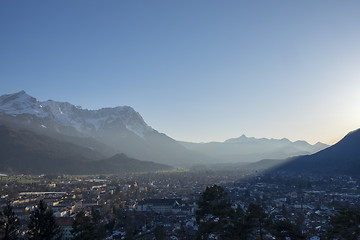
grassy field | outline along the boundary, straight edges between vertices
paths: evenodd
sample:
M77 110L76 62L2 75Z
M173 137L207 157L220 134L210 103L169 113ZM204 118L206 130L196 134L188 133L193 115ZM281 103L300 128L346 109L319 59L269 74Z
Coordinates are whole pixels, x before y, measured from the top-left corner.
M39 183L42 181L47 180L56 183L68 180L77 180L82 179L80 180L101 179L105 179L111 177L122 177L117 175L109 174L102 174L100 175L7 175L9 176L0 175L0 183L5 183L14 182L28 184L35 183ZM188 172L189 170L190 169L182 168L173 168L175 169L154 172L156 173L154 174L161 173L175 173ZM138 172L136 173L131 173L135 175L140 175L150 173L148 172Z
M1 176L0 178L0 182L5 183L10 182L27 183L39 183L41 179L39 176L20 175L15 175L13 176Z

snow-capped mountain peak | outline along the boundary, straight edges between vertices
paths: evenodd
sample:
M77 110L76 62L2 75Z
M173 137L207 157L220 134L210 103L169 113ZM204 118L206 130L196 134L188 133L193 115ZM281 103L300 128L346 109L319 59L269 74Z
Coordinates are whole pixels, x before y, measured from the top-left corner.
M151 127L147 125L139 113L132 108L127 106L111 108L104 108L97 110L92 110L82 109L81 106L76 106L66 102L59 102L51 100L40 102L26 93L25 91L21 91L13 94L8 94L0 96L0 112L6 114L13 116L28 114L43 119L49 119L54 121L61 126L72 127L84 135L90 136L94 134L98 131L116 122L138 136L143 138L146 133L153 131Z
M37 100L29 95L24 91L22 91L12 94L8 94L0 96L0 112L15 116L21 114L30 114L44 117L42 114L41 105Z

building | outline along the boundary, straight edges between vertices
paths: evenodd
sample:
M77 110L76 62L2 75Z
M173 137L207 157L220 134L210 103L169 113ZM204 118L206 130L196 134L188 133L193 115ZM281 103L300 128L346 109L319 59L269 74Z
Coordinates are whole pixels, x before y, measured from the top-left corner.
M152 211L158 213L165 213L169 212L176 213L180 211L181 211L181 199L145 199L137 203L136 211Z

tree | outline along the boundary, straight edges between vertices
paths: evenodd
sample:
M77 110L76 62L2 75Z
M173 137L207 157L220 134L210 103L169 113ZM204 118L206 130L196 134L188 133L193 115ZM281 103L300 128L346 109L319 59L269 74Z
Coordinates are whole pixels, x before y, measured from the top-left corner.
M155 227L154 231L155 239L158 240L164 240L166 238L167 234L166 230L162 227L160 226L156 226L158 227Z
M300 229L295 225L288 221L278 221L273 224L271 228L273 235L277 238L275 239L284 240L289 238L292 239L305 239L304 235L302 234Z
M19 219L16 217L12 207L9 201L5 207L4 207L2 212L0 212L1 216L1 221L0 219L1 227L1 239L8 240L13 240L18 239L18 235Z
M100 211L93 210L91 216L86 216L84 211L79 212L76 216L73 224L73 228L71 232L74 236L73 239L76 240L86 239L91 240L103 239L106 231L104 226L101 222L101 216L99 212Z
M197 221L199 225L198 238L201 239L207 239L211 235L215 235L222 239L234 239L231 237L233 225L233 220L235 212L231 207L231 204L224 189L220 186L215 185L211 187L207 187L203 193L199 202L198 203L199 209L196 214Z
M239 206L238 206L235 211L234 219L233 220L234 222L232 231L234 240L235 239L246 240L249 234L248 225L246 221L246 215L243 209Z
M86 212L82 211L77 214L73 223L72 230L71 232L74 237L73 238L74 240L87 239L92 240L90 239L95 239L94 236L94 227L90 217L85 215L85 213Z
M62 235L62 231L60 227L56 224L52 209L48 207L44 200L40 200L36 208L30 215L30 222L28 226L29 229L28 236L29 239L40 240L50 240L61 239Z
M254 239L258 232L259 235L259 239L261 240L263 239L264 229L265 228L269 225L269 220L264 210L260 205L252 203L250 203L246 213L246 220L247 228L252 236L253 236Z
M330 222L331 227L329 228L328 229L328 238L331 239L335 238L339 239L356 240L360 238L360 210L346 209L342 209L335 215L331 217Z
M106 230L104 224L102 222L102 217L99 211L94 209L92 209L91 214L91 218L92 222L95 227L95 239L103 239L104 235L106 232Z

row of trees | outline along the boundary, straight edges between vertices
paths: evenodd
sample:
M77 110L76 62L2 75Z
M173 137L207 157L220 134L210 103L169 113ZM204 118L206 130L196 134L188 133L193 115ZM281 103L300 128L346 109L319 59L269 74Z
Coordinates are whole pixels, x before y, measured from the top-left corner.
M14 239L18 239L18 237L19 219L16 217L10 204L10 202L7 203L7 204L0 213L0 227L1 225L0 234L0 238L3 239L7 240Z
M62 235L62 231L60 227L56 224L52 209L48 207L46 203L41 199L35 210L31 212L29 224L28 223L27 239L36 240L52 240L61 239ZM15 214L12 207L9 201L0 213L1 215L1 224L0 235L1 239L8 240L13 240L20 239L21 234L19 229L20 225L19 220Z
M35 240L57 240L62 238L62 228L56 223L53 211L50 207L48 207L44 200L40 200L35 210L31 212L29 220L28 228L26 232L26 239ZM77 214L73 224L73 230L71 231L74 240L86 239L91 240L103 239L106 230L101 221L101 214L97 211L92 211L91 216L86 216L84 211L82 211ZM0 212L0 239L11 240L21 239L22 235L20 232L20 223L18 217L16 216L9 201L6 206Z
M250 203L245 212L240 206L233 208L225 190L219 186L215 185L211 187L207 187L203 193L199 202L199 209L196 213L197 222L199 226L197 239L205 239L216 238L225 240L230 239L248 240L249 239L267 239L266 235L269 234L273 236L277 239L306 239L299 227L289 221L274 221L264 210L260 205ZM342 209L337 214L331 217L325 238L330 239L344 239L348 240L360 238L360 210L348 209Z
M272 221L269 216L260 205L250 203L246 211L244 211L239 205L237 208L233 208L224 189L220 186L214 185L214 186L206 188L198 204L200 209L196 212L196 216L199 227L198 234L198 239L207 239L215 237L222 239L238 239L242 240L253 239L265 239L265 233L270 233L278 239L284 239L287 237L291 237L291 239L304 239L299 229L294 225L289 222L282 221L278 222Z

